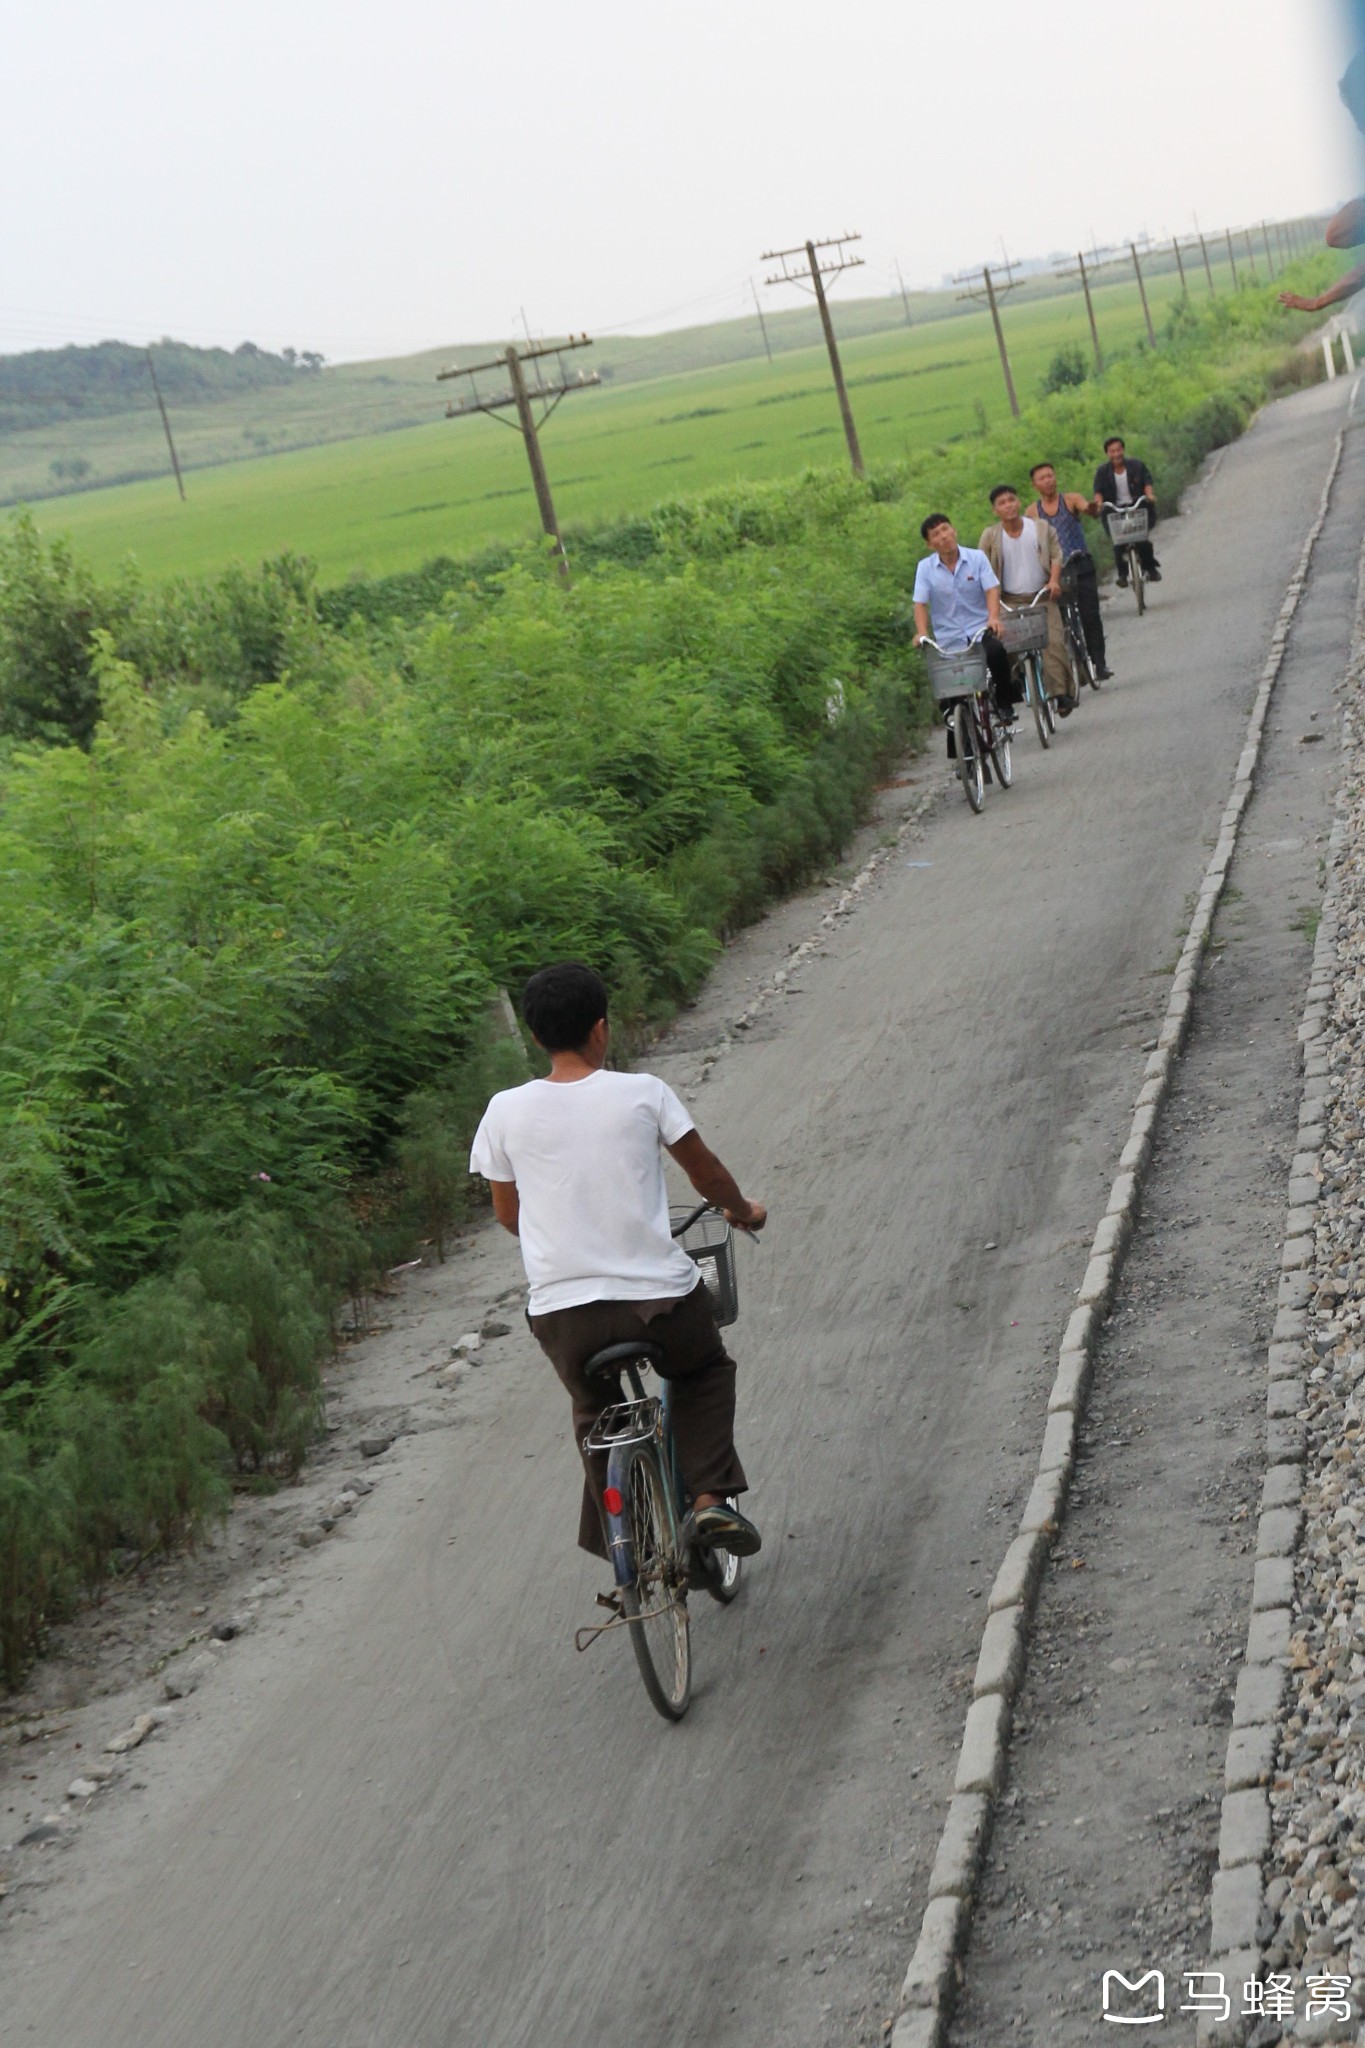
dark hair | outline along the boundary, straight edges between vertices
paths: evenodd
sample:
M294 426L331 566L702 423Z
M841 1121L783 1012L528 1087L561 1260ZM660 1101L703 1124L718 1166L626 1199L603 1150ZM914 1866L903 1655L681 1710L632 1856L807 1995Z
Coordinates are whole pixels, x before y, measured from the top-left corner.
M921 522L920 529L922 539L927 541L930 531L941 525L952 524L947 515L941 512L934 512L929 515Z
M1015 487L1006 483L1001 483L994 487L989 494L989 500L993 507L999 497L1006 494L1019 495Z
M537 1042L549 1053L576 1051L585 1044L595 1024L608 1014L607 986L594 970L580 962L560 962L537 971L528 979L521 997L522 1016Z
M1055 464L1050 460L1044 460L1036 463L1032 466L1029 473L1031 479L1035 477L1040 469L1045 467L1052 468L1055 475Z
M1123 438L1115 434L1106 438L1103 445L1106 454L1113 445L1117 444L1126 451L1126 445Z

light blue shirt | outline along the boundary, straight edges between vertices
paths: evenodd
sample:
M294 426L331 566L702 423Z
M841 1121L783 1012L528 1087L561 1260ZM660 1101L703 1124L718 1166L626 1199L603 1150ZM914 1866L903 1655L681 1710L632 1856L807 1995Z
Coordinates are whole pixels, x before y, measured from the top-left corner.
M933 637L944 652L961 652L988 624L985 591L999 587L999 581L982 550L960 545L957 561L950 571L936 554L931 554L917 564L912 600L929 605Z

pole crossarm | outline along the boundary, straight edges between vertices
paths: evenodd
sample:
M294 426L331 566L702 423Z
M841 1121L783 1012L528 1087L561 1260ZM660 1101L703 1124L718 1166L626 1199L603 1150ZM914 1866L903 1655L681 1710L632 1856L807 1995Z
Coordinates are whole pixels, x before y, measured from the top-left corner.
M765 286L793 285L808 291L813 289L808 272L810 252L831 249L839 251L835 259L817 258L821 278L836 276L844 271L864 265L864 258L844 254L845 245L862 240L858 232L816 241L793 248L762 252L760 260L764 263L779 263L782 267L777 274L764 277ZM802 269L795 272L790 266L792 258L801 261Z
M590 337L584 335L570 336L563 342L517 350L519 361L524 362L561 354L593 345ZM436 374L438 382L490 370L504 370L506 366L506 351L497 356L474 364L453 366Z
M445 417L449 418L484 412L489 413L517 406L517 394L509 388L487 397L476 394L469 399L447 402ZM564 397L576 391L601 384L599 373L580 373L577 377L555 386L540 384L527 387L525 396L533 402L548 402L551 410ZM496 366L505 369L505 362Z

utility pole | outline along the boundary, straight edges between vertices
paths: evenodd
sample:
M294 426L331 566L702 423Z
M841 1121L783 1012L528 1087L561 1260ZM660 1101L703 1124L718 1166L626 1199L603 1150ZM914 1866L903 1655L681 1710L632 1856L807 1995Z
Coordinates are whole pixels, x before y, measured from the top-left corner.
M978 300L984 297L989 305L1002 367L1007 396L1013 416L1018 417L1020 410L999 312L998 295L1013 289L1015 284L1010 263L1007 257L1004 263L1005 281L1003 285L997 285L990 266L982 266L980 270L960 274L952 281L962 283L977 275L982 279L980 287L959 293L958 298L966 300Z
M1211 296L1215 295L1215 288L1208 248L1202 231L1197 230L1206 275Z
M1173 238L1173 248L1180 278L1181 292L1182 296L1188 297L1188 290L1186 276L1183 263L1183 256L1178 235Z
M1135 242L1130 242L1129 246L1139 290L1149 342L1153 348L1157 344L1148 302L1137 246Z
M1104 366L1092 296L1089 273L1083 252L1078 251L1076 269L1064 269L1056 274L1060 277L1079 276L1084 294L1097 375L1103 374Z
M595 386L602 381L596 373L569 375L561 359L565 353L592 345L588 336L569 337L564 343L521 349L509 344L502 356L470 366L457 366L437 373L437 382L463 376L470 378L470 395L458 403L450 401L445 409L448 418L484 412L494 417L511 407L517 412L517 428L523 438L543 528L553 545L561 580L569 582L568 564L539 444L539 430L563 398L571 392ZM506 370L508 386L488 396L481 395L474 380L478 374L494 370ZM540 363L551 356L557 360L558 382L548 382L544 371L536 371L537 383L528 388L523 372L524 363ZM537 421L534 410L535 401L544 407Z
M1274 266L1270 241L1269 228L1264 218L1261 224L1262 233L1265 249L1268 276L1274 277Z
M1227 248L1232 275L1233 287L1234 291L1240 291L1240 281L1238 275L1233 243L1232 232L1230 228L1225 231Z
M844 255L845 245L861 240L861 234L847 233L839 237L818 241L809 240L796 248L764 253L763 262L778 262L783 266L777 275L764 279L767 285L791 284L806 290L806 280L800 273L789 268L789 260L805 256L809 269L810 281L818 306L853 471L860 478L866 473L846 388L824 286L825 275L835 277L845 270L863 265L862 257ZM816 251L832 248L837 253L831 258L821 258Z
M152 384L166 436L172 466L182 503L187 499L180 467L164 402L156 374L151 348L149 345L145 351Z
M898 261L896 260L895 267L905 312L907 327L912 327L913 323L908 296Z
M1243 233L1246 246L1248 264L1253 282L1257 282L1256 261L1251 231L1247 228Z
M754 281L751 275L750 281L751 291L754 301L767 359L770 365L773 360L766 324Z

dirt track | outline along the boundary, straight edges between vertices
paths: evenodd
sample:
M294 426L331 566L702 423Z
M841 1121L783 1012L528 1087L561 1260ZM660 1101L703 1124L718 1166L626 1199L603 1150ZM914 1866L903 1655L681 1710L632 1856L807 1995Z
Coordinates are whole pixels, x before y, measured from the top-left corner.
M773 1210L772 1232L742 1266L743 1447L766 1547L735 1610L697 1615L698 1694L686 1723L670 1731L650 1713L622 1644L576 1658L570 1640L598 1582L571 1547L577 1481L560 1402L527 1338L501 1338L443 1407L412 1380L517 1279L515 1248L490 1234L445 1270L416 1277L396 1328L346 1368L351 1407L383 1403L435 1426L398 1438L376 1494L290 1573L300 1610L277 1603L145 1754L141 1792L120 1785L4 1934L5 2038L46 2048L436 2048L465 2040L508 2048L818 2047L879 2041L907 1953L950 1784L984 1600L1034 1468L1060 1331L1126 1127L1172 959L1229 785L1270 624L1318 494L1345 397L1336 384L1267 412L1158 538L1166 576L1143 623L1122 603L1108 607L1115 682L1065 727L1048 757L1021 735L1015 785L974 820L959 799L939 807L740 1039L710 1060L752 990L818 922L828 895L788 906L735 949L655 1065L690 1099L701 1128ZM1245 1064L1272 1169L1294 1126L1282 1046ZM1212 1625L1167 1586L1129 1571L1123 1598L1174 1647ZM964 2040L997 2040L1010 2025L1015 1973L998 1973L964 2012ZM1165 1882L1162 1856L1101 1815L1090 1823L1136 1887ZM1341 509L1343 544L1359 545L1359 484ZM1299 965L1292 946L1262 947L1271 979ZM1286 982L1278 1019L1292 1042L1299 988ZM1185 1270L1168 1262L1154 1284L1179 1291ZM1261 835L1312 841L1313 825Z

